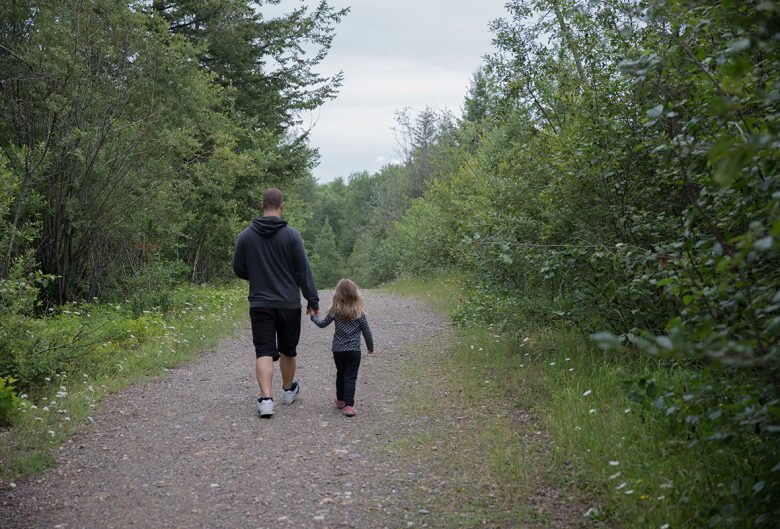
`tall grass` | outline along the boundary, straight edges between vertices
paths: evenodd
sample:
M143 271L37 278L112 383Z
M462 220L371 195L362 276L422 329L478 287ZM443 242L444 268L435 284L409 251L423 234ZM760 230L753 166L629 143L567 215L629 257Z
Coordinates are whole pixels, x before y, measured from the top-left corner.
M630 399L636 379L649 380L662 396L665 388L685 388L689 383L706 384L710 374L706 367L688 367L664 362L647 356L601 351L586 334L560 323L550 327L535 323L526 324L526 331L504 332L489 324L462 324L448 374L441 382L452 392L460 392L464 400L493 414L491 421L483 421L469 442L483 447L489 471L501 485L504 497L521 502L540 479L564 489L575 488L583 514L594 521L630 527L662 528L726 527L734 525L722 512L739 512L745 487L755 486L751 477L752 469L767 458L778 457L778 449L748 442L743 444L709 441L679 434L680 417L666 418L653 407L653 399ZM409 280L390 287L392 291L435 299L440 307L450 307L459 298L457 280Z
M73 304L65 306L56 314L25 323L39 336L51 342L50 350L70 353L53 356L39 355L32 359L21 359L21 366L36 377L28 379L11 426L2 433L0 449L1 477L8 479L37 472L55 463L55 449L74 433L92 424L91 414L103 396L117 391L142 377L162 374L168 368L197 358L199 352L212 345L232 330L245 308L243 284L218 287L198 286L180 287L170 292L170 306L164 313L159 307L140 311L128 304Z

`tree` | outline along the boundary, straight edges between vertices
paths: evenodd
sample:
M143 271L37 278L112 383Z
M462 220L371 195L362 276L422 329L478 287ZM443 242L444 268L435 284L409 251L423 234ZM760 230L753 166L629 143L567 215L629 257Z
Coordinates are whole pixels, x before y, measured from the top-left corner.
M317 285L322 288L334 287L340 278L344 277L343 270L343 259L338 249L334 232L328 219L326 218L312 246L312 269Z

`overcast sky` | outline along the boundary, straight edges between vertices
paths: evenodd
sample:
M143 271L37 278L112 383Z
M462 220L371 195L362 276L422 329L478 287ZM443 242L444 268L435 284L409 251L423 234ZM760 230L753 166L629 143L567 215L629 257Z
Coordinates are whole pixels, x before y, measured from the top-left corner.
M310 144L320 150L320 165L314 169L314 176L322 183L363 170L374 173L398 155L393 131L395 111L408 107L419 110L426 106L449 109L460 116L463 99L472 75L481 63L484 55L492 51L489 22L505 15L503 0L332 0L329 4L338 8L351 6L351 11L336 28L336 34L330 53L318 70L326 76L343 70L344 82L338 97L305 118L304 127L314 123ZM315 6L318 0L283 0L280 9L287 10L302 3Z

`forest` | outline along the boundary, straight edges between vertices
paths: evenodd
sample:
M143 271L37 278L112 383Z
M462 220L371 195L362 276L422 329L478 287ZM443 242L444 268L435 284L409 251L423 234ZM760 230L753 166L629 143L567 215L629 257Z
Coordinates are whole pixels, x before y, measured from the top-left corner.
M300 126L300 116L337 96L341 76L323 78L316 73L346 12L332 9L326 1L277 18L263 18L262 2L192 0L119 3L105 0L88 2L2 2L0 16L0 420L13 425L24 400L51 393L54 379L106 354L105 340L127 345L116 326L78 320L73 311L120 314L127 322L160 317L215 294L231 279L230 259L237 234L258 212L258 198L269 184L285 190L289 222L302 232L319 289L349 276L366 289L409 277L459 276L460 301L452 310L453 321L465 327L488 326L517 341L532 328L572 334L593 346L595 359L620 369L621 404L637 418L637 434L657 450L655 457L692 465L675 479L676 506L686 527L773 527L780 518L780 149L780 5L770 0L508 0L504 17L491 23L494 47L475 73L458 115L431 107L419 112L398 108L396 130L400 161L373 173L358 171L322 185L311 174L319 155ZM612 490L598 478L589 490Z

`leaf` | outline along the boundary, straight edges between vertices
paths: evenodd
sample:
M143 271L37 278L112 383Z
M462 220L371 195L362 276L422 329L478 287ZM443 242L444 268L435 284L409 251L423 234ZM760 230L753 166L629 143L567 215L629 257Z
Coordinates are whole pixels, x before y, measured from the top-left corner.
M715 183L722 187L728 187L732 185L736 179L740 169L740 159L735 156L726 156L718 165L713 176Z
M647 114L648 118L653 119L657 118L661 116L664 110L664 104L660 104L648 110L646 114Z
M598 346L603 349L610 349L615 348L621 345L621 341L619 337L609 332L604 331L596 333L590 335L590 338L597 343Z
M753 244L753 248L760 251L766 251L771 249L773 245L773 238L771 235L762 238L758 240Z
M726 50L726 54L735 54L750 48L751 42L749 38L743 38L732 42Z

